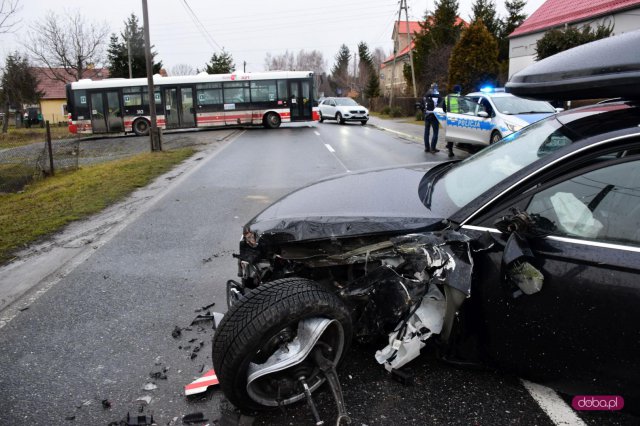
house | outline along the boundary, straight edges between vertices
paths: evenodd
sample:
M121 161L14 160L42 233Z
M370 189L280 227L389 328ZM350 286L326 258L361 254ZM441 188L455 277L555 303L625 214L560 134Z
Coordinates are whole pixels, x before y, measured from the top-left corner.
M422 29L419 21L395 21L394 28L392 34L392 38L395 44L394 49L395 55L393 54L384 60L381 65L380 76L382 91L384 96L389 96L392 89L394 94L405 93L408 86L403 74L404 65L410 63L410 49L415 48L414 37L414 33L419 33ZM467 22L457 16L456 21L456 25L462 24L468 26Z
M640 0L587 0L583 1L567 0L548 0L509 35L509 77L535 62L537 41L544 36L545 32L552 29L564 28L568 26L581 27L588 25L594 28L601 24L614 26L613 34L619 34L640 29Z
M66 91L65 87L67 82L76 81L71 75L66 83L65 82L55 79L50 69L46 67L32 67L31 69L38 82L38 90L43 93L39 103L39 107L43 117L43 120L47 120L51 123L66 122L67 118L66 103ZM104 68L88 69L84 73L83 78L88 78L98 80L108 78L109 74L108 70ZM65 74L64 68L55 69L60 76Z

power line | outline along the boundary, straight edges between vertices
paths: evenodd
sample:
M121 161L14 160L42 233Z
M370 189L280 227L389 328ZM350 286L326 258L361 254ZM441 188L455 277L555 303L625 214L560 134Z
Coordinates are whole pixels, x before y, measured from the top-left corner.
M209 43L214 50L216 46L221 50L223 50L213 38L209 33L206 28L201 22L186 0L182 0L183 4L183 7L185 7L188 15L205 38Z

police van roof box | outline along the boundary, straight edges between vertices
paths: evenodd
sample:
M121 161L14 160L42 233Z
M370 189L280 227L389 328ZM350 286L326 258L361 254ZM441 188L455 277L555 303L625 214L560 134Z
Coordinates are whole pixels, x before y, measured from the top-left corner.
M512 76L506 87L506 91L518 96L543 100L570 100L620 97L628 99L640 99L640 30L638 30L588 43L551 56L533 64Z

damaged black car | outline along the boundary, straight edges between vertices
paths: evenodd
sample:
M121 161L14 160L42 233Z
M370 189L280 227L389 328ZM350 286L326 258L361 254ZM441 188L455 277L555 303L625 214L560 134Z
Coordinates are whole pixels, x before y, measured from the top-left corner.
M518 96L551 100L625 97L566 111L539 121L462 161L444 162L427 170L423 164L352 173L311 184L288 195L261 212L244 227L237 260L240 280L227 282L229 310L215 332L213 347L214 367L226 397L240 409L254 411L307 400L313 409L312 393L326 382L333 393L342 419L347 416L336 370L351 341L387 336L388 344L372 354L383 367L393 372L417 357L425 345L434 344L441 359L462 365L493 364L556 388L636 398L640 385L640 219L640 69L636 51L640 41L640 31L587 44L536 63L512 78L506 88Z

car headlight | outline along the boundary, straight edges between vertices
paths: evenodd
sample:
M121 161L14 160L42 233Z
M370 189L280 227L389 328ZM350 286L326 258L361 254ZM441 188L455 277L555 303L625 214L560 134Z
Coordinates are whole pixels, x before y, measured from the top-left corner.
M508 130L512 132L516 132L522 129L524 126L507 122L505 122L505 124Z
M243 230L243 238L246 244L254 249L257 245L257 237L255 233L251 231L247 226Z

